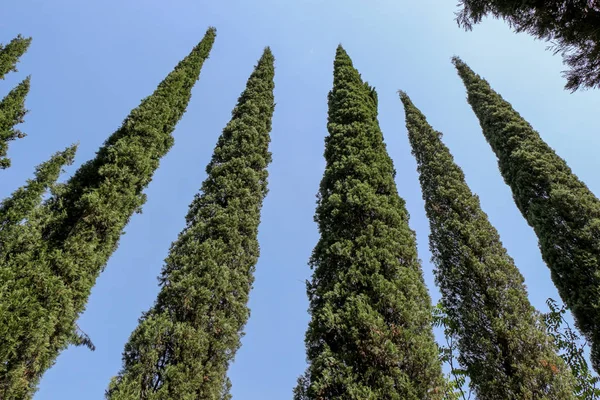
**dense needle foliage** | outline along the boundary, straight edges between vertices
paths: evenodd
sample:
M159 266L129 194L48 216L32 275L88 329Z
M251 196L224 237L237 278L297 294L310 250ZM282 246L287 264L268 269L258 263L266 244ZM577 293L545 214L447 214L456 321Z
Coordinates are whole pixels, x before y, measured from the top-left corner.
M89 340L77 332L76 320L83 310L96 279L117 247L120 236L133 213L140 210L145 200L143 189L149 184L161 158L166 154L173 144L172 132L185 111L191 96L191 90L199 76L201 68L211 49L215 36L215 30L211 28L203 39L183 61L161 82L156 91L131 112L117 131L110 136L94 158L81 166L67 183L62 185L27 225L0 267L0 311L0 329L3 339L0 343L0 398L4 400L19 400L31 397L41 376L53 363L60 352L70 344L89 344Z
M570 68L565 74L567 81L566 88L572 90L580 88L600 88L600 4L596 1L582 0L461 0L458 2L462 6L457 19L459 24L469 29L487 15L504 19L518 32L527 32L537 38L551 41L553 49L557 52L562 53L564 61Z
M454 63L467 89L468 100L480 122L484 136L497 156L500 172L511 189L517 206L538 237L542 256L551 271L551 277L562 299L573 315L577 326L591 343L591 354L592 364L596 371L600 371L600 202L582 181L578 179L565 162L543 141L538 133L500 95L493 91L488 82L477 75L460 59L454 58Z
M31 38L25 38L19 35L5 45L0 44L0 79L4 79L5 75L10 72L16 72L17 70L16 66L20 58L27 50L31 42Z
M247 304L259 251L257 236L262 203L267 191L267 169L272 157L268 149L274 105L274 57L267 47L250 77L229 122L218 141L211 161L207 167L207 177L189 209L186 227L172 247L160 277L161 290L154 306L141 317L140 323L125 346L123 371L111 382L106 398L113 400L171 400L188 399L219 400L229 399L229 381L226 375L228 366L240 344L243 328L250 314Z
M27 111L24 105L25 99L29 91L30 81L29 76L5 96L0 102L0 169L8 168L11 164L10 159L6 157L8 149L8 142L25 136L26 135L14 126L24 122L23 118ZM19 35L6 45L0 44L0 79L4 79L5 75L12 71L17 72L16 66L20 58L27 50L31 42L31 38L24 38Z
M344 400L411 400L442 399L444 387L437 347L433 339L430 297L425 286L417 253L415 235L408 225L409 215L395 185L393 164L387 152L377 118L377 95L374 89L364 82L344 49L339 46L334 63L334 84L329 96L328 136L325 149L326 169L321 184L315 220L318 224L321 236L312 256L313 278L307 285L312 319L306 335L308 369L295 390L295 399Z
M472 193L465 181L464 174L441 139L441 133L435 131L405 93L400 93L406 115L406 123L413 154L416 157L425 206L431 229L430 246L436 268L435 277L442 294L442 305L447 314L449 332L457 342L459 353L458 360L470 379L470 384L479 399L493 400L550 399L574 399L571 373L555 350L552 340L528 299L522 276L500 241L498 233L481 209L478 197Z
M14 126L24 122L24 117L27 112L25 108L25 100L30 88L30 78L27 77L6 95L0 102L0 169L4 169L10 167L11 163L10 159L6 157L8 149L8 142L12 141L18 138L22 138L26 135Z
M42 202L43 196L50 188L54 186L64 166L72 164L75 154L77 146L71 146L63 151L55 153L49 160L43 163L36 168L34 179L27 180L27 184L13 192L11 196L3 200L0 204L0 254L6 250L6 246L10 244L6 242L6 236L10 230L20 223L27 220L29 216Z

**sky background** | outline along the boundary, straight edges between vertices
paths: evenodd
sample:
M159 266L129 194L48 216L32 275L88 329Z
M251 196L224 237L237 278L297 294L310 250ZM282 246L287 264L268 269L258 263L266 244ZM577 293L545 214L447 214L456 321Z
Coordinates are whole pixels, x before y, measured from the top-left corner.
M120 369L122 349L142 312L151 306L158 291L156 279L171 243L182 228L189 203L201 185L212 150L263 47L270 45L276 58L276 109L273 122L269 192L264 204L260 232L261 253L250 303L252 312L242 346L230 371L233 398L247 400L291 398L297 377L305 370L304 334L309 320L304 281L311 276L307 261L319 235L313 219L317 190L324 168L323 151L327 111L326 96L332 85L332 68L336 45L342 42L363 77L378 90L380 122L389 152L395 163L399 194L406 200L412 229L416 230L425 277L434 302L440 297L433 280L428 241L429 226L424 212L415 161L411 154L397 89L405 89L436 130L444 131L444 140L463 169L471 189L481 197L481 203L525 277L532 303L544 312L547 297L559 298L540 255L534 233L522 218L498 172L495 156L485 141L449 58L459 55L521 113L594 192L600 195L598 111L600 107L600 91L569 93L563 90L561 58L544 49L548 45L525 34L515 34L501 21L487 20L468 33L454 23L455 0L254 0L175 0L115 0L93 1L61 0L21 0L3 3L0 42L6 43L19 32L34 39L17 72L0 81L1 97L26 76L32 74L32 88L26 104L31 111L21 127L29 136L10 145L9 154L14 165L2 173L1 196L7 196L33 174L33 167L74 142L80 143L76 161L65 176L89 158L130 112L200 40L210 24L218 28L217 40L195 87L188 110L175 131L175 146L165 158L146 192L149 197L142 214L133 217L115 254L98 280L79 326L91 337L97 349L73 348L64 351L42 380L36 400L102 399L108 382Z

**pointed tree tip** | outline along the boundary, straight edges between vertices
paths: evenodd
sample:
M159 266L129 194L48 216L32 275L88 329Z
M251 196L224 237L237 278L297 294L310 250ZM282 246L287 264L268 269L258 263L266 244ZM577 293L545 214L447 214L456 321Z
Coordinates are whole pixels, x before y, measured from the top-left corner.
M57 155L66 156L73 156L77 150L78 148L79 142L77 142L66 147L64 150L57 152Z
M269 46L266 46L264 49L262 54L258 62L259 66L261 64L267 63L273 66L275 58Z
M337 45L336 51L337 55L348 55L346 51L342 45L341 43Z
M73 162L78 148L78 143L72 145L68 147L62 152L61 153L62 156L66 158L66 160L65 164L68 165L72 165Z
M345 58L351 61L351 59L349 55L346 50L345 50L341 44L339 44L336 50L336 59L343 59Z
M466 63L459 57L455 55L451 59L451 61L454 65L456 67L466 66Z
M78 148L80 144L80 142L78 141L74 143L67 147L66 149L70 151L73 150L71 151L76 151Z
M266 46L263 51L263 57L268 56L273 57L273 53L270 47L271 46Z
M400 96L401 102L402 102L405 109L408 107L414 107L414 105L412 101L406 92L402 90L399 90L398 92Z

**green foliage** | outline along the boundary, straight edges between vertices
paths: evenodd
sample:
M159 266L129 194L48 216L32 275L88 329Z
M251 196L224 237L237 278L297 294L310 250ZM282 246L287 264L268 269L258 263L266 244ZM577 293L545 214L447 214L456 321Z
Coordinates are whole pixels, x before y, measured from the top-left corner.
M591 371L585 358L585 353L587 346L587 342L581 340L579 336L570 326L565 317L567 310L565 306L558 306L557 302L552 299L548 299L547 304L550 311L542 316L549 332L552 336L561 356L571 369L572 373L576 380L575 391L578 399L587 400L596 400L600 399L600 378Z
M487 81L478 76L460 59L454 58L454 63L467 89L468 100L479 120L484 135L497 157L500 171L505 181L512 190L515 203L538 237L543 259L550 269L552 279L563 301L572 312L577 326L590 342L592 365L596 371L600 371L600 202L582 181L578 179L565 162L544 142L536 131L498 94L492 90Z
M447 330L452 341L456 341L459 352L458 360L470 379L470 385L480 399L570 399L573 390L570 373L555 351L551 340L540 323L538 315L528 300L523 278L503 246L497 232L481 209L478 197L471 192L465 181L464 174L441 139L441 133L434 130L405 93L401 92L401 99L405 107L407 127L413 155L416 157L425 206L431 229L430 247L436 267L435 277L442 294L442 303L448 318Z
M25 136L26 135L14 127L22 122L27 111L24 106L25 99L29 91L30 85L30 78L28 77L0 101L0 169L5 169L11 166L10 158L6 157L8 148L8 142ZM12 71L17 71L16 66L20 58L27 50L31 42L31 38L24 38L19 35L6 45L0 44L0 79L4 79L5 75Z
M473 389L467 386L468 375L466 370L458 365L457 354L459 350L455 337L456 335L451 331L452 322L448 316L441 300L433 309L433 326L443 328L446 344L439 346L440 356L442 363L446 364L450 367L450 371L445 377L447 381L444 400L469 400L473 393Z
M208 175L199 194L190 206L186 227L172 247L160 277L161 289L154 307L144 314L125 347L123 371L111 381L106 398L113 400L203 399L214 400L229 399L229 382L226 376L227 369L240 345L242 330L250 314L247 304L259 251L257 236L263 199L267 192L267 167L272 159L268 149L274 104L274 60L271 50L267 48L249 79L229 122L219 140L207 170Z
M24 105L25 100L30 88L30 78L28 77L6 95L0 102L0 169L9 168L11 163L9 158L5 157L8 149L8 142L18 138L22 138L26 135L14 126L24 122L24 117L27 112Z
M19 35L13 39L6 45L0 44L0 79L4 79L5 75L11 71L16 72L16 65L19 61L20 57L26 52L31 42L31 38L25 38Z
M460 0L461 10L457 15L459 24L469 29L487 15L504 19L518 32L526 32L537 38L550 41L555 52L563 54L563 60L571 68L563 74L567 79L566 88L573 91L582 88L600 88L600 20L600 8L597 2L588 0L552 0L548 1L518 0Z
M21 223L27 220L30 215L42 203L42 197L50 188L54 186L65 165L71 165L74 158L77 146L72 146L62 151L55 154L47 161L36 168L35 174L35 178L28 180L26 185L18 189L9 197L3 200L0 204L0 255L10 251L10 247L12 243L11 235L16 227Z
M116 248L123 229L134 212L139 211L145 200L143 190L149 183L162 158L173 145L172 132L185 111L195 82L214 42L215 30L210 28L205 37L193 50L160 84L155 92L134 109L115 133L111 135L92 160L82 165L67 183L56 188L53 195L26 223L0 268L0 348L0 397L4 400L19 400L31 397L42 374L52 365L58 354L70 344L91 344L78 332L75 321L83 310L95 281Z
M325 150L326 168L321 184L315 220L318 224L321 236L311 258L313 276L307 287L312 317L306 336L308 368L295 390L295 399L362 400L411 400L442 399L444 382L437 350L432 331L431 301L424 282L416 248L415 234L408 226L409 215L395 185L393 164L387 152L377 118L377 97L373 88L364 82L344 49L339 46L334 63L334 84L329 96L328 135Z

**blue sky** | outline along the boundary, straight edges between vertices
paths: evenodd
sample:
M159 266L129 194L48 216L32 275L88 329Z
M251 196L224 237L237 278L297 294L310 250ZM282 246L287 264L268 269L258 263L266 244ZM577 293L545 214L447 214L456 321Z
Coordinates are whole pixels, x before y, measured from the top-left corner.
M435 301L440 297L433 281L427 237L429 231L414 162L408 143L403 110L396 91L403 88L443 136L503 240L525 277L533 304L545 311L545 298L558 297L539 252L533 231L523 220L497 170L496 161L465 98L465 91L449 59L457 54L494 86L534 127L595 193L600 193L598 115L600 91L571 94L563 90L561 58L545 50L546 43L512 32L503 22L486 20L472 32L462 32L453 20L456 0L425 0L408 2L401 0L229 0L221 2L200 0L90 1L62 0L23 0L4 3L0 32L0 42L6 42L19 33L33 37L33 42L18 69L0 83L0 96L30 73L33 85L26 105L31 111L21 128L30 136L11 145L9 152L14 167L2 172L0 195L6 196L31 176L34 166L73 142L81 143L73 170L90 157L143 97L147 96L200 39L209 25L217 26L218 34L210 59L205 63L187 112L175 131L175 146L163 160L148 190L144 214L133 216L119 247L98 281L79 324L91 337L98 349L72 348L62 353L54 367L45 375L35 399L102 399L110 378L120 369L122 348L142 312L151 305L158 290L156 278L170 245L184 225L187 208L205 176L204 170L218 137L263 47L270 44L276 59L276 109L273 122L269 194L264 204L260 233L261 253L250 303L252 313L241 348L230 370L233 398L248 400L290 398L297 378L305 369L304 335L308 320L304 281L311 276L307 261L319 235L313 220L316 193L324 169L323 140L326 134L326 96L332 84L332 63L337 43L342 43L365 79L378 89L381 126L397 171L398 192L406 201L418 239L426 282Z

